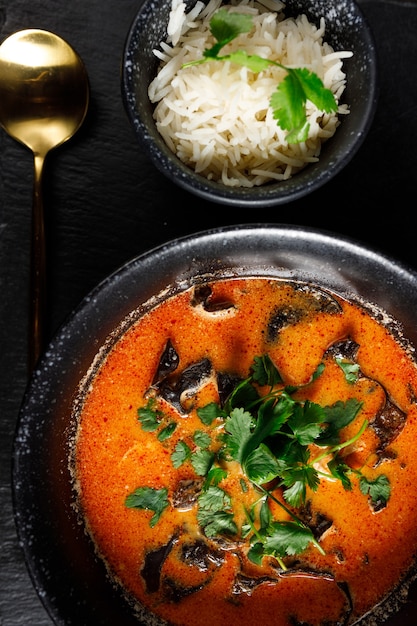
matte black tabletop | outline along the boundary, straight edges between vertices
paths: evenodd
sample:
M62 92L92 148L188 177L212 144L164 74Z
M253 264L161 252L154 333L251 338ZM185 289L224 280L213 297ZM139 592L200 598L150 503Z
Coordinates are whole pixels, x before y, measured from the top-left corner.
M0 41L16 30L33 27L54 31L73 45L85 62L90 79L91 101L86 121L74 138L50 154L45 167L44 198L46 216L49 294L47 332L50 339L87 293L108 275L135 256L169 240L204 229L235 224L260 222L294 224L321 228L354 238L394 257L413 269L417 269L416 201L417 175L417 0L360 0L360 4L374 32L379 56L380 90L379 104L369 135L349 165L332 181L308 197L286 205L252 211L212 204L190 195L166 179L141 152L124 110L120 90L121 62L125 38L141 0L0 0ZM0 626L51 626L52 622L32 586L18 541L13 518L11 479L12 443L20 406L27 381L29 263L33 168L32 154L0 130L0 545Z

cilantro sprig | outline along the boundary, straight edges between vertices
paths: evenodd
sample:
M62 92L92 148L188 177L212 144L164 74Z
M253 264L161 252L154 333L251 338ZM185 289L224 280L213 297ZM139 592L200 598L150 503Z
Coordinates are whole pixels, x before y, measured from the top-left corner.
M298 388L272 388L268 394L258 396L256 401L250 400L251 411L234 405L237 401L239 405L247 387L246 397L252 397L256 384L265 384L265 370L269 379L277 379L278 373L272 362L263 360L261 369L259 356L255 361L252 375L235 388L228 401L229 413L224 421L223 452L227 457L240 463L247 478L257 486L276 480L287 503L293 507L298 507L305 503L308 488L316 492L322 476L337 478L343 473L345 489L351 487L348 471L338 456L341 450L350 446L362 435L368 424L365 419L357 434L347 441L340 441L340 431L353 421L361 408L361 403L354 399L324 407L309 401L296 401L292 396ZM330 457L332 461L327 473L317 469L319 462ZM312 444L323 451L311 456Z
M187 462L191 463L196 476L203 478L201 490L197 498L197 521L208 538L223 535L239 536L249 543L248 557L255 563L260 563L264 556L273 556L285 570L284 557L302 553L310 543L323 553L322 547L300 512L306 503L309 491L316 492L323 477L341 481L344 490L353 490L355 478L361 492L375 508L385 506L389 499L391 487L388 478L382 474L370 479L361 469L349 467L341 452L355 444L369 425L365 418L354 435L345 440L342 430L358 418L363 404L354 398L323 406L309 400L298 400L296 394L304 386L285 386L280 373L268 355L255 356L248 378L237 382L223 405L213 402L196 410L203 426L210 426L215 419L219 422L210 433L198 428L188 440L179 439L170 454L175 469ZM239 463L242 473L241 483L242 493L252 488L255 498L249 510L244 510L245 523L239 528L235 519L233 501L223 482L228 476L228 462ZM153 527L169 506L168 490L142 487L126 498L126 507L147 509L153 511L150 523ZM139 419L144 430L153 432L164 446L166 440L159 435L166 430L166 416L158 410L154 399L150 399L144 408L138 411ZM285 519L275 519L270 511L272 502L283 510ZM343 364L347 381L353 385L352 369ZM325 364L320 364L312 379L312 383L322 374Z
M270 65L274 65L286 71L287 75L279 84L270 99L270 106L273 112L273 118L277 120L277 125L287 132L286 139L288 143L298 143L307 141L310 125L307 119L306 108L307 100L311 101L319 110L328 113L337 112L337 102L331 90L325 87L322 81L317 74L305 68L290 68L278 62L255 55L250 55L241 49L226 55L220 55L221 49L240 35L251 31L253 27L253 21L250 15L229 11L223 8L214 13L210 21L210 30L216 41L212 47L204 50L202 59L185 63L183 67L201 64L207 61L229 61L248 68L254 73L258 73L267 69Z

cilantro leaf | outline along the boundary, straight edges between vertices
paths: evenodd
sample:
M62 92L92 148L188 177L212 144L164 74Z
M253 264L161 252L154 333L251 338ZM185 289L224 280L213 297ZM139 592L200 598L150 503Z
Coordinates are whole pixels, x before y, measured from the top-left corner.
M197 430L194 434L194 435L193 439L195 444L201 448L208 448L211 442L211 439L208 433L205 432L200 430Z
M263 546L264 554L275 556L283 557L287 555L294 555L303 552L314 538L311 530L306 527L290 521L288 522L275 522L271 524L269 528L270 532L263 542Z
M174 431L176 430L177 424L176 422L170 422L168 425L161 429L157 436L157 437L159 441L164 441L170 437L171 437Z
M336 362L342 370L344 374L346 381L350 384L354 384L358 379L360 370L360 366L356 363L353 363L341 358L336 358Z
M212 402L202 407L197 409L197 414L199 418L203 424L209 426L218 417L225 417L226 415L225 413L216 402Z
M318 109L327 113L333 112L337 110L337 105L334 96L330 90L324 87L323 83L319 76L306 68L297 68L295 69L287 70L297 80L306 100L310 100Z
M262 542L255 542L250 548L247 555L249 560L258 566L262 566L262 560L265 555L264 546Z
M197 475L201 476L205 476L208 472L212 465L214 460L214 453L210 452L211 451L205 449L201 449L191 454L191 463Z
M231 510L231 498L225 491L216 486L210 486L208 489L202 492L198 499L198 509L197 518L199 523L204 530L206 536L211 537L221 534L236 534L238 529L236 524L233 518L233 514Z
M176 445L174 450L171 455L171 459L173 464L176 469L180 467L183 463L191 457L191 451L188 445L183 441L178 441Z
M286 68L288 73L284 80L280 83L270 99L270 105L273 110L273 118L277 119L281 128L291 132L287 136L288 143L305 141L308 136L309 126L306 115L306 103L308 99L320 110L328 113L337 111L337 103L331 90L325 88L320 78L314 73L304 68L298 68L294 69Z
M282 469L280 462L265 444L260 444L257 448L250 453L243 463L244 470L249 479L256 483L265 483L271 481L279 474Z
M314 491L318 490L319 480L318 474L314 467L310 465L304 465L291 468L287 468L283 475L282 483L287 487L284 491L284 498L291 506L298 507L306 500L306 487L309 486Z
M149 432L155 431L159 427L160 419L160 414L154 407L155 403L154 400L149 400L146 406L139 408L137 412L140 423L143 430Z
M321 433L321 425L324 420L325 416L324 412L321 406L306 400L305 405L295 404L293 413L288 421L288 425L293 432L295 437L300 444L304 446L311 444L318 438Z
M220 9L212 16L210 23L210 30L217 42L205 55L209 58L215 58L223 47L234 39L240 34L252 31L253 24L251 16L236 12L230 12L225 9Z
M168 492L166 488L156 489L149 487L140 487L127 496L125 500L125 504L127 508L135 508L149 510L155 512L150 521L150 526L154 527L159 520L161 515L169 505L168 497L167 496Z
M323 362L321 362L318 366L313 374L312 379L314 381L318 379L322 374L325 368L325 366Z
M292 144L301 143L307 140L310 126L306 119L301 125L295 128L288 132L286 136L286 140L288 144Z
M351 472L351 468L347 464L342 461L336 456L331 459L328 463L328 468L334 478L340 480L345 490L352 490L352 483L350 479L348 474Z
M260 511L259 518L261 524L261 528L264 529L268 528L273 519L270 507L269 507L267 498L264 498L261 507Z
M391 490L390 485L389 478L385 475L380 475L374 480L367 479L365 476L362 476L359 483L361 492L365 495L369 495L373 504L375 505L379 503L385 504L389 499Z
M198 516L198 521L204 529L204 531L207 537L214 537L220 534L233 535L238 532L237 526L233 518L233 514L224 510L208 511L202 512L200 509Z
M301 84L297 79L297 75L294 71L290 71L284 79L278 86L270 99L270 105L273 111L273 117L278 120L280 127L284 130L292 131L295 129L300 132L303 128L303 142L307 137L309 126L307 122L305 109L306 97Z
M366 418L357 432L347 440L342 437L341 430L355 419L363 404L354 398L328 406L322 406L309 400L297 400L295 393L303 387L284 386L280 374L268 354L255 356L248 378L237 381L223 408L213 402L197 410L203 424L210 425L214 419L221 417L223 421L211 434L201 429L195 431L190 442L179 440L171 454L172 463L176 469L189 460L196 475L204 477L201 490L197 500L197 520L206 536L211 537L224 534L240 535L241 540L247 538L250 544L248 555L253 562L260 564L263 556L268 555L277 559L280 566L286 569L283 557L303 552L310 542L324 555L323 550L309 528L297 516L296 509L305 504L308 490L316 491L325 472L316 468L319 461L326 459L330 478L339 479L346 490L352 490L351 474L357 476L361 492L370 498L375 511L386 504L390 496L391 485L384 474L370 481L359 469L350 467L341 457L340 451L354 444L361 436L369 424ZM245 505L246 522L238 529L235 519L230 495L219 486L229 473L223 462L231 460L240 464L242 473L239 478L242 491L249 494L250 483L257 494L247 510ZM142 487L126 498L126 507L152 510L151 526L155 525L168 505L167 490ZM168 421L168 417L156 410L154 399L137 412L143 428L155 431L155 437L163 441L174 431L176 424ZM271 501L281 507L292 520L284 522L275 520L270 507ZM310 383L323 373L324 364L320 363ZM260 396L260 388L270 387L268 391ZM324 449L313 457L318 445ZM283 497L277 497L275 489L280 489Z
M287 488L284 492L284 497L286 501L289 504L294 507L298 507L305 501L306 497L306 486L304 480L293 481Z
M340 439L340 430L352 422L355 419L363 404L354 398L350 398L346 402L338 401L332 405L324 407L323 408L325 415L325 428L320 437L316 442L319 445L335 445L339 443Z
M258 411L257 424L257 431L261 431L264 437L275 434L280 431L283 425L288 422L294 411L296 404L295 402L285 390L277 397L279 398L266 399L260 407Z
M306 464L309 462L310 454L309 448L303 445L296 439L289 439L282 442L280 441L281 446L277 447L274 452L278 458L286 464L286 467L296 466L300 464Z
M241 461L243 464L249 454L266 439L280 432L282 427L293 413L294 402L287 394L283 393L277 400L273 398L264 402L260 407L257 414L256 424L251 436L244 442L243 449L241 456Z
M157 435L158 441L163 441L167 439L172 435L176 428L177 424L171 420L161 411L156 408L156 402L155 398L150 398L145 407L139 408L137 412L139 421L143 430L147 432L154 432L160 429Z
M217 486L221 481L227 477L227 471L222 468L218 467L212 467L207 473L205 481L203 485L203 490L207 490L209 486Z
M241 408L237 408L232 411L230 415L225 421L224 429L225 429L224 441L226 445L226 448L232 458L233 459L241 463L244 459L245 448L248 441L250 441L252 434L251 429L253 422L252 414Z
M259 393L253 385L250 378L249 378L239 382L231 393L225 403L224 409L227 416L234 408L245 407L250 407L253 405L257 404L260 399Z
M253 380L262 386L268 385L271 387L283 382L280 373L272 361L268 354L265 354L260 357L255 357L252 367L253 376Z

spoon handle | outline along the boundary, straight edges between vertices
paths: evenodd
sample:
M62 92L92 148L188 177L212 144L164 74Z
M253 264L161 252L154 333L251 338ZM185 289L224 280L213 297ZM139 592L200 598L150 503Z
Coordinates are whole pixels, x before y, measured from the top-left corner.
M44 346L44 320L46 309L46 264L44 215L42 189L42 176L45 157L39 154L34 154L34 172L31 243L31 264L30 287L30 308L29 345L29 371L32 372L35 367Z

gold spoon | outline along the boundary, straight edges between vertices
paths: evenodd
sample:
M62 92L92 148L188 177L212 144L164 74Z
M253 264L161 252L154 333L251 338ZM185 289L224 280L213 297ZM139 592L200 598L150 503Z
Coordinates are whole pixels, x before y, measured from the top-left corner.
M44 347L44 317L46 306L46 278L45 241L42 190L42 178L45 159L49 151L71 138L81 125L86 115L89 101L89 85L85 66L78 55L67 42L51 32L37 29L27 29L15 33L6 38L0 46L0 124L9 135L29 148L34 154L34 173L31 252L31 307L29 337L29 370L32 371Z

